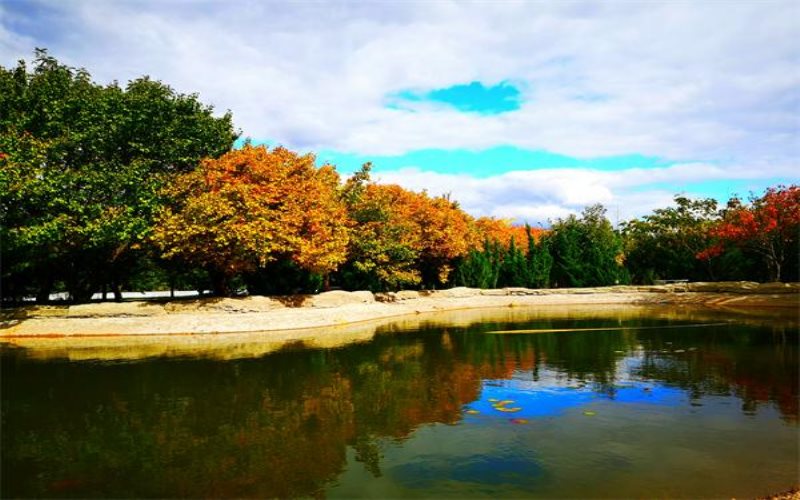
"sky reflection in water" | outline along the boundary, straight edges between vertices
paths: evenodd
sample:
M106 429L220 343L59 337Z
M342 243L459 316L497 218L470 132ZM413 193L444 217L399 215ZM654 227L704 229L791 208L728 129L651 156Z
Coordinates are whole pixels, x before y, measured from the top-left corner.
M465 423L481 423L486 417L509 418L528 418L556 416L568 409L590 405L600 399L621 403L675 405L687 402L685 391L646 382L631 382L615 387L613 395L595 391L591 386L584 383L572 385L550 385L516 379L509 380L484 380L480 399L467 405L465 409ZM498 408L497 402L512 401ZM478 414L472 414L469 410L478 411Z

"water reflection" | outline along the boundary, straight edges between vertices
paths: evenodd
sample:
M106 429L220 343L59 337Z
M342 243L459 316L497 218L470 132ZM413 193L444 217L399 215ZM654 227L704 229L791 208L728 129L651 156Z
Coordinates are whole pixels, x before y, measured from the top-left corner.
M611 424L608 418L631 418L626 425L636 425L636 418L669 408L680 427L693 414L760 415L769 419L776 408L785 424L796 429L798 414L798 330L779 323L731 323L706 329L639 330L635 327L720 320L706 312L683 315L522 317L392 333L386 330L338 348L310 348L287 343L258 358L227 360L179 357L148 358L135 362L72 362L20 349L5 349L2 364L2 496L271 497L319 496L327 493L349 495L378 478L431 494L439 481L474 485L462 494L496 494L501 484L507 494L535 491L559 475L561 455L521 445L497 447L499 432L533 432L537 425L572 426L574 417L584 429ZM625 330L519 335L492 335L485 332L502 328L572 328L626 326ZM451 453L420 452L407 461L396 458L421 446L431 432L430 442ZM620 452L608 461L622 471L636 460ZM389 496L402 490L380 490Z
M623 324L640 324L642 320L667 322L678 321L683 323L712 322L735 320L736 324L796 331L800 325L800 319L795 311L783 309L740 309L727 312L699 307L638 306L614 304L596 305L541 306L443 311L324 328L261 332L187 335L96 336L72 337L0 337L0 346L23 347L27 357L41 359L67 359L77 361L110 360L134 360L158 357L188 357L226 360L262 357L270 353L286 349L288 344L311 348L334 348L360 342L368 342L377 334L448 328L477 328L484 332L488 328L519 328L526 323L551 328L555 325L594 325L595 320L616 328Z

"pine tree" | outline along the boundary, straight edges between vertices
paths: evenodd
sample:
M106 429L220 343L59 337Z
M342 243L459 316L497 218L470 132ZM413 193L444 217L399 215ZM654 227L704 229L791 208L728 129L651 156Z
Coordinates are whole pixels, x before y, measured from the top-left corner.
M528 277L527 286L531 288L548 288L550 285L550 276L553 263L553 258L550 251L549 237L545 236L537 243L532 234L530 227L526 225L526 229L528 240L528 253L527 257Z
M528 279L528 272L526 259L521 250L517 247L516 242L514 237L512 237L508 247L504 253L500 269L500 275L499 280L500 286L511 286L513 287L526 286Z

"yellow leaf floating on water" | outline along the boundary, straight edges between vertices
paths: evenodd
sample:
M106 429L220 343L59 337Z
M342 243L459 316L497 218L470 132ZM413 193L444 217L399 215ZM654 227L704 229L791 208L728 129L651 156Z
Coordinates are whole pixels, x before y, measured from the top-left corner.
M586 411L585 411L582 413L586 416L592 416L596 415L596 412L588 410Z
M515 402L512 400L504 400L494 404L493 406L499 407L500 406L505 406Z
M491 402L497 402L498 400L494 398L489 398L488 401Z
M521 411L522 408L518 407L509 408L497 406L495 406L495 409L502 412L514 413L515 412Z
M465 413L472 415L475 415L481 413L477 410L471 409L468 410L467 409Z

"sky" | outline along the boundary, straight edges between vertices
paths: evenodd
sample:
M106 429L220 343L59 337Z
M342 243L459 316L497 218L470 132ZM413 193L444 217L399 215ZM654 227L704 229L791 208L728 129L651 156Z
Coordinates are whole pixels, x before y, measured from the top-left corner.
M214 106L219 113L231 110L237 128L255 143L317 153L318 162L332 162L344 176L371 160L375 179L438 195L448 193L468 212L542 225L594 203L605 204L612 222L645 215L655 208L669 206L675 194L726 200L733 195L744 197L774 185L800 183L800 4L797 0L560 2L515 1L457 2L443 0L342 2L54 0L1 0L0 5L0 66L11 67L41 46L65 64L86 68L98 83L124 82L147 74Z

